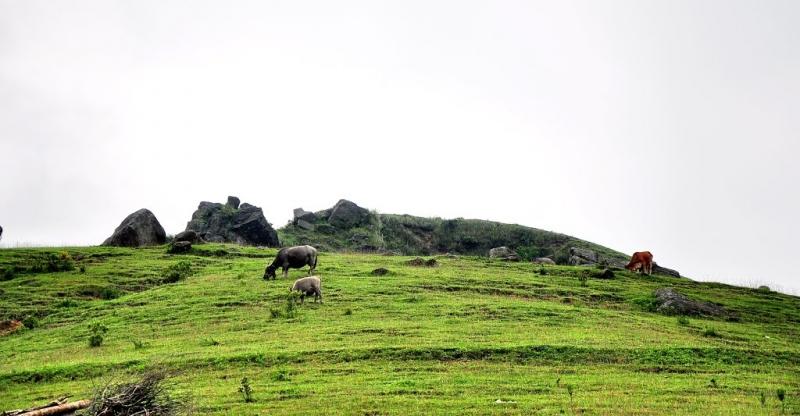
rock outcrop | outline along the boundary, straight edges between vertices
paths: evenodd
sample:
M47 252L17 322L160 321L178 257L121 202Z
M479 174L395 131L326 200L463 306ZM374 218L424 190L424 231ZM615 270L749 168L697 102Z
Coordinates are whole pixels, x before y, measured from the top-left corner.
M538 258L534 258L532 261L533 263L547 265L556 265L556 263L554 260L547 257L540 257Z
M497 247L490 249L489 254L490 258L498 259L508 261L519 261L519 255L513 250L505 246L500 246L502 247Z
M166 241L166 234L163 228L153 213L147 209L143 208L127 216L115 230L112 235L105 240L102 245L107 246L132 247L147 246L164 244Z
M656 311L662 313L672 315L716 316L722 316L727 315L726 311L720 306L713 303L693 300L671 288L659 288L654 293L656 300Z
M668 275L674 277L681 277L680 273L678 271L664 267L660 266L655 262L653 262L653 268L652 272L657 274L661 274Z
M190 229L179 233L175 235L173 241L176 242L188 242L193 244L196 243L202 243L203 241L197 233L196 231Z
M368 224L370 215L368 210L359 206L352 202L341 198L331 210L329 217L327 219L329 224L340 229L348 229Z
M232 242L240 244L276 247L280 245L277 233L266 219L261 208L245 203L238 205L238 198L229 196L227 204L214 203L205 201L201 202L187 225L186 229L195 231L204 240L210 242Z
M300 220L302 220L313 224L317 220L317 216L314 212L306 211L302 208L297 208L293 210L293 220L295 224Z

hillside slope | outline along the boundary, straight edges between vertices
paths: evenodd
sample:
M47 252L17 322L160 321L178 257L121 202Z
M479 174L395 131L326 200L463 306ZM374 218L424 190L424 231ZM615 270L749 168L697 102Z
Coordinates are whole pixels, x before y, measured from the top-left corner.
M325 303L300 305L294 317L286 317L286 294L292 280L305 274L295 269L286 280L262 281L263 268L277 251L206 243L186 255L167 255L163 246L144 249L107 248L15 249L0 250L0 269L9 270L0 282L0 320L20 320L34 327L0 336L0 410L29 406L65 395L84 399L104 378L138 374L152 364L178 371L171 385L174 392L191 392L200 414L343 414L368 415L421 414L781 414L776 390L785 389L785 414L800 413L800 298L777 293L659 276L647 277L620 271L613 280L594 280L594 268L499 262L479 257L437 256L438 267L415 267L408 264L409 257L372 254L322 253L319 260ZM729 318L678 318L652 312L654 289L670 286L693 298L715 302L730 312ZM101 347L88 346L89 324L104 324L108 329ZM245 403L237 391L242 377L248 377L255 393L254 403ZM188 267L190 276L165 283L181 261ZM371 275L380 266L390 271L382 277Z
M473 219L448 219L419 217L408 215L382 214L362 208L347 200L340 200L334 207L314 213L306 212L306 217L296 211L295 220L278 230L283 245L311 244L324 250L388 251L406 255L427 255L439 253L452 253L485 256L492 247L507 246L517 251L523 261L539 257L550 257L560 264L568 264L570 256L569 249L575 247L592 250L602 259L610 263L621 264L628 259L627 255L602 246L567 235L520 225ZM345 213L337 216L337 211L347 206Z

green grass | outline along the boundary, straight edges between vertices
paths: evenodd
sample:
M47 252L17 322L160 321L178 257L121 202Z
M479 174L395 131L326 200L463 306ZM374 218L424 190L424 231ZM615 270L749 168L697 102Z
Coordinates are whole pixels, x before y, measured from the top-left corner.
M800 413L800 299L778 293L657 276L646 277L619 270L613 280L588 279L582 286L586 268L497 262L477 257L437 257L438 268L406 266L407 256L321 253L319 263L325 303L298 305L294 315L283 313L290 282L306 273L294 269L287 280L262 281L263 270L276 251L225 245L197 245L189 255L167 255L166 248L128 249L102 247L0 250L0 269L49 254L67 252L75 262L75 270L35 273L26 271L0 283L0 319L35 319L36 327L0 337L0 410L32 406L60 396L88 397L93 387L109 377L133 377L154 364L177 371L170 387L177 393L191 393L201 414L702 414L706 415L781 414L777 391L785 389L785 414ZM680 319L651 312L653 290L669 285L691 297L718 303L735 314L736 319ZM107 326L101 346L89 347L92 324ZM252 402L245 402L239 389L245 376L252 390ZM385 276L371 276L371 271L383 266L392 272ZM164 280L177 269L182 277L171 284Z

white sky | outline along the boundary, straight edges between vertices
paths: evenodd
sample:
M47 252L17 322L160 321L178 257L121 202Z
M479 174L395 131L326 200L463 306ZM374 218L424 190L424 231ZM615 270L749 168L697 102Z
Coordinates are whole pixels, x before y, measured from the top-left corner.
M455 1L350 2L310 1L69 1L0 0L0 218L4 244L98 244L130 213L144 206L153 211L169 233L181 232L200 200L223 201L230 194L264 208L268 220L278 227L290 220L292 208L323 209L344 197L379 212L490 219L563 232L623 251L651 250L656 261L696 279L777 286L800 292L797 268L800 201L800 23L799 1Z

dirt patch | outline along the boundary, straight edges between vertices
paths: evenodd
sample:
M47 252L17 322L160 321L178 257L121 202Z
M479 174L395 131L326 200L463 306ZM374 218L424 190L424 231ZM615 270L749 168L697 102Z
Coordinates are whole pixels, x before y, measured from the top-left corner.
M0 321L0 336L8 335L15 332L23 327L22 322L15 320L7 320L3 321Z

